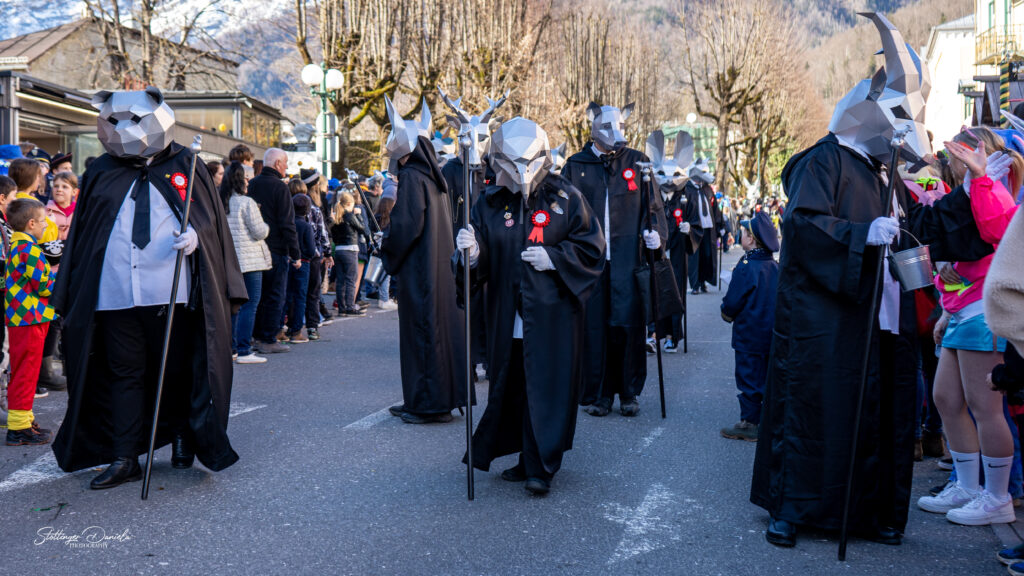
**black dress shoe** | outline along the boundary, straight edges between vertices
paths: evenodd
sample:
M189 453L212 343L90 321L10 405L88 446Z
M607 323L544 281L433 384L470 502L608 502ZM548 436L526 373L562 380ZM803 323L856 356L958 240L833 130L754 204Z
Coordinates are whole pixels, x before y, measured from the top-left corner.
M526 480L525 466L520 463L513 467L505 470L501 474L502 479L509 482L522 482Z
M548 481L538 478L528 478L526 481L525 489L534 495L540 496L545 495L550 491L550 484Z
M620 415L627 417L633 417L637 416L640 410L640 406L636 398L630 398L623 401L620 396Z
M601 398L589 406L584 407L584 411L591 416L602 417L606 416L610 413L612 400L607 398Z
M179 434L174 437L172 441L172 467L176 469L186 469L192 467L195 456L194 451L183 435Z
M404 414L405 410L404 408L404 404L397 404L399 405L390 406L389 411L391 415L396 417L400 417Z
M131 458L118 458L102 473L91 481L90 488L94 490L107 489L116 487L126 482L134 482L142 479L142 471L136 456Z
M888 527L884 527L863 535L864 538L870 541L886 545L894 546L898 546L902 544L902 538L903 534L899 531L893 528Z
M405 411L400 416L400 417L404 423L413 424L447 423L451 422L454 419L451 413L424 414L417 414Z
M770 518L766 534L766 540L771 544L782 547L793 547L796 543L796 526L786 521L773 518Z

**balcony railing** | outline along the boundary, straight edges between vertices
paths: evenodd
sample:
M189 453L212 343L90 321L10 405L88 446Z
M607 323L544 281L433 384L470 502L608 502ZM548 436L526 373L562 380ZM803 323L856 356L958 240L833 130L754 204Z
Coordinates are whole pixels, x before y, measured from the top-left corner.
M978 35L976 42L976 65L995 65L1006 59L1019 58L1024 52L1024 25L1015 25L1008 27L994 27Z

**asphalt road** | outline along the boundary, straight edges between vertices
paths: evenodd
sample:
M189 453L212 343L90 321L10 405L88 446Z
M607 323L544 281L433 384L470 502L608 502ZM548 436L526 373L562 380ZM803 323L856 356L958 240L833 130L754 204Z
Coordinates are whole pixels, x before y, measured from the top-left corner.
M719 317L720 294L691 297L690 354L665 355L668 420L660 419L654 358L638 418L580 416L575 447L567 456L547 498L528 497L521 484L504 483L496 474L514 463L514 456L498 460L490 473L476 473L476 501L465 500L464 419L443 425L412 426L386 414L386 407L401 400L396 313L374 311L369 317L343 320L322 329L322 341L301 345L261 366L236 366L230 436L242 460L224 472L211 473L198 466L186 471L171 470L167 448L157 453L149 501L140 501L140 482L98 493L87 489L93 470L66 475L58 471L47 447L0 447L0 538L4 552L0 565L9 574L431 574L864 574L994 575L1006 572L993 558L1001 543L1017 537L1012 531L954 526L941 517L913 510L903 547L892 547L852 540L846 564L837 562L835 534L802 533L797 549L777 549L763 540L767 514L747 501L754 444L722 439L717 430L738 420L728 326ZM55 428L65 409L61 393L37 401L37 417L44 426ZM932 460L917 466L914 498L945 479ZM100 547L75 547L66 540L100 533L108 537ZM730 269L738 253L725 257ZM478 386L483 403L487 386Z

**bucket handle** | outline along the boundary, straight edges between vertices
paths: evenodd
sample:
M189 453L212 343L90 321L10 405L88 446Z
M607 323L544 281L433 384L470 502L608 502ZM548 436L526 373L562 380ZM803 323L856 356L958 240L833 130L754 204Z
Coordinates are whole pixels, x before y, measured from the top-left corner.
M900 231L905 233L909 236L916 242L919 247L924 245L923 243L919 241L917 237L915 236L909 231L903 228L899 228Z

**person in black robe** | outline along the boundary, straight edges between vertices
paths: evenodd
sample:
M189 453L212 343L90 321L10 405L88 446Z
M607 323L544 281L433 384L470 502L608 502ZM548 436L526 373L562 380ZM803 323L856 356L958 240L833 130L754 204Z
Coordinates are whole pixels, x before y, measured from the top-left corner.
M688 276L688 260L699 244L702 232L696 205L690 202L683 188L662 185L661 190L668 231L666 246L677 285L681 290L685 290ZM664 351L671 353L677 352L679 344L684 337L683 314L676 314L668 318L658 321L656 331L658 338L665 337Z
M913 453L916 370L910 369L915 360L905 334L916 322L911 298L901 298L899 324L883 333L876 317L873 329L867 333L870 294L876 281L875 264L880 245L868 245L876 220L886 220L882 202L886 184L879 163L843 145L832 133L807 150L793 157L782 172L789 203L785 213L775 323L750 498L770 514L768 541L781 546L795 545L795 526L840 530L862 363L865 352L871 351L852 493L850 529L855 533L886 544L899 544L906 521ZM960 187L928 208L913 202L897 182L897 195L908 218L901 224L930 247L932 259L943 261L976 260L993 250L980 239L966 194Z
M601 274L604 245L599 223L580 193L564 179L552 173L546 135L532 122L516 117L495 131L494 147L503 149L504 133L526 133L543 140L544 146L526 147L545 163L525 189L502 177L502 169L497 167L497 184L488 187L480 202L473 206L471 228L459 232L459 246L470 250L472 288L488 287L486 308L473 312L485 314L491 331L488 343L490 389L487 406L473 437L473 466L486 472L495 458L520 452L519 463L501 474L506 481L526 481L526 489L535 494L547 494L554 474L560 469L563 453L572 447L582 374L584 301ZM531 164L529 155L508 151L525 166ZM460 251L454 257L461 286L463 271Z
M399 159L397 200L391 212L388 227L384 230L381 248L383 263L401 297L399 313L401 370L404 403L391 408L392 413L408 423L448 422L452 420L451 410L466 406L464 314L457 306L455 282L451 272L450 258L454 248L450 207L447 186L435 159L429 140L420 135L412 151Z
M648 230L644 230L647 219L647 200L641 190L638 162L649 162L648 156L627 146L621 129L633 106L628 104L622 111L610 106L598 107L593 103L587 112L593 122L592 141L581 151L569 158L562 170L562 176L581 192L600 222L606 241L604 272L586 306L585 383L580 402L592 416L605 416L610 412L615 395L619 394L620 412L623 416L635 416L639 411L638 397L642 392L647 375L646 324L645 304L637 287L635 271L643 261L642 249L662 249L667 230L660 194L653 197L655 217Z
M696 249L691 253L689 261L689 283L693 295L707 292L707 283L716 286L719 280L718 261L718 241L725 238L724 220L710 184L701 180L701 175L692 172L684 190L688 204L693 205L697 220L692 235L696 242Z
M461 157L455 157L445 163L441 170L448 188L449 200L453 212L452 216L453 236L465 227L464 208L464 165ZM481 373L486 373L487 363L486 319L484 314L472 314L471 357L473 364L478 367L473 376L477 378ZM493 182L494 175L484 156L482 165L472 173L474 183L471 205L475 204L482 195L489 182ZM485 289L474 293L471 303L471 309L481 309L485 304Z
M51 303L64 319L64 350L69 392L67 411L52 448L59 466L67 472L114 462L92 482L91 488L108 488L142 477L137 456L147 450L168 305L98 311L102 276L113 230L133 187L150 182L174 213L174 227L181 226L185 181L193 161L193 152L173 142L151 157L119 157L109 152L94 161L83 176L80 196ZM172 464L177 468L188 468L196 456L209 470L221 471L239 460L226 435L233 373L231 350L231 312L248 299L224 211L209 172L200 166L195 172L189 222L197 241L197 249L183 261L192 282L179 286L179 295L186 294L188 304L177 304L156 443L157 448L172 442ZM134 119L120 119L118 132L130 123L150 121L133 106ZM133 93L98 93L100 101ZM106 107L98 120L108 123ZM154 228L151 243L160 241ZM147 89L147 94L160 96L156 89ZM137 274L145 285L146 272ZM122 250L120 243L110 250Z

